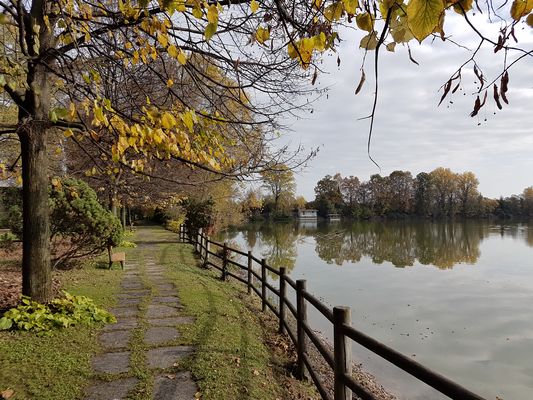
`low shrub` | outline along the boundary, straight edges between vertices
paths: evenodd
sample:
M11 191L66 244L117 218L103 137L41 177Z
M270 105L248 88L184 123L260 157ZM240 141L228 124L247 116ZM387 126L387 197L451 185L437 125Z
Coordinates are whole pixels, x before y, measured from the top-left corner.
M8 310L0 320L0 330L17 330L39 332L45 332L55 328L63 328L78 324L84 324L91 325L99 322L110 323L116 322L115 317L108 312L97 307L92 300L84 296L74 296L64 291L64 297L56 299L46 305L31 300L29 297L23 296L21 305L15 308Z
M61 267L72 260L98 254L111 246L116 247L121 243L123 231L119 219L99 203L95 192L85 182L70 178L60 180L56 178L52 180L52 187L50 191L51 217L52 224L51 229L51 238L54 256L53 263L54 267Z
M178 219L171 219L167 220L166 225L166 229L170 231L175 233L179 233L181 225L184 223L184 218L180 218Z

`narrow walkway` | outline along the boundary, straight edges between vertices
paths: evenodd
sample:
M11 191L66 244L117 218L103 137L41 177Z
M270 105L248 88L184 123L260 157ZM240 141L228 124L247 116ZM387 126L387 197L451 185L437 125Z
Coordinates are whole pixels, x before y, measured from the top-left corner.
M186 357L192 355L194 349L190 346L177 345L180 336L179 325L193 322L191 317L183 316L176 288L165 276L165 269L155 263L151 252L143 252L145 256L144 264L133 262L127 263L116 307L110 310L117 317L117 323L107 325L101 334L99 340L105 352L93 358L94 380L86 391L85 400L109 400L129 398L167 400L194 400L197 388L188 371L180 367ZM144 391L152 392L151 396Z

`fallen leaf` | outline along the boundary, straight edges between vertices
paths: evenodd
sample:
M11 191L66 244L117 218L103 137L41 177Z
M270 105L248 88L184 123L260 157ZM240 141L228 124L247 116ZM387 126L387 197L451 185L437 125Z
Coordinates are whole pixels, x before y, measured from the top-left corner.
M2 391L0 394L2 398L2 399L6 400L11 398L14 394L15 393L13 389L8 388L8 389Z
M258 376L260 374L258 370L256 369L253 370L253 375Z

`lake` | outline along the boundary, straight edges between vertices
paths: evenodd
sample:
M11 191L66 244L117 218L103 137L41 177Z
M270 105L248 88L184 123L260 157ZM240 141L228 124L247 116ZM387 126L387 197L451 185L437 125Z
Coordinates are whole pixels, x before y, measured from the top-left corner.
M251 224L225 232L223 239L243 250L251 249L254 255L267 258L272 267L285 266L293 279L307 279L308 290L329 306L345 305L351 307L353 325L358 329L488 399L532 399L533 388L533 224L472 221L451 223L425 222L321 222ZM354 343L355 360L376 376L381 384L402 399L439 399L444 397L385 361L377 358ZM331 338L328 322L316 313L309 313L312 326Z

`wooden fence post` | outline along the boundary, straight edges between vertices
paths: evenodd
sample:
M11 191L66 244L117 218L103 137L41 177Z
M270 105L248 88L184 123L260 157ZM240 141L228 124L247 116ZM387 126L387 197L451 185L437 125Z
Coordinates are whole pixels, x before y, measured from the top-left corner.
M206 235L205 238L205 253L204 264L204 268L208 268L209 259L210 245L210 241L209 236Z
M352 391L343 382L343 375L351 376L352 372L352 351L351 340L345 336L342 327L343 324L347 325L351 325L351 311L349 307L333 307L334 339L334 400L352 400Z
M227 259L228 255L227 244L228 243L224 242L223 247L222 269L221 281L226 281L227 277Z
M253 278L252 271L252 261L253 263L252 257L252 253L249 249L248 253L247 266L247 293L250 294L252 293Z
M306 301L302 294L306 289L306 280L296 280L297 310L297 353L298 357L296 374L298 379L306 379L306 371L304 357L307 349L306 336L303 324L307 322L307 310Z
M266 259L263 258L261 261L261 290L262 310L263 312L266 311L266 282L267 277L266 276Z
M196 252L199 253L200 253L200 247L201 233L201 229L200 227L196 236Z
M286 296L286 283L285 279L286 273L286 268L281 266L280 271L280 277L279 290L280 294L279 299L279 333L284 334L285 332L285 312L286 306L285 308Z

